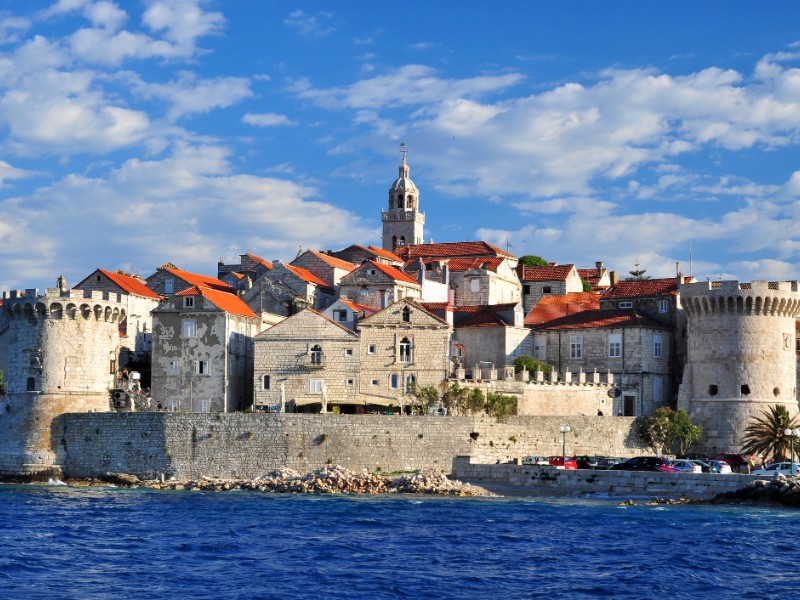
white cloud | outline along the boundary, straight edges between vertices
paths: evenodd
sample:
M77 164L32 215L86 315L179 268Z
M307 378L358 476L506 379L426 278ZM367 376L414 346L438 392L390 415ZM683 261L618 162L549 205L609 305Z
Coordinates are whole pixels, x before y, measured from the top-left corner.
M296 121L291 120L287 116L275 113L263 113L259 114L251 113L246 113L242 119L243 122L251 125L263 127L277 126L292 125L296 125Z
M302 36L319 37L325 37L336 29L326 24L334 16L329 12L319 12L314 15L305 14L302 10L296 10L291 12L283 22L287 26L295 28Z

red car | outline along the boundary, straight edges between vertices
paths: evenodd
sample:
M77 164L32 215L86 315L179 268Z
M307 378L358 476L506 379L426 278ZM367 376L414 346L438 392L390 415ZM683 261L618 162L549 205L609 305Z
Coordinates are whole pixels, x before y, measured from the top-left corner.
M578 468L577 463L573 457L552 456L548 459L550 465L558 468L562 468L566 470L577 470Z

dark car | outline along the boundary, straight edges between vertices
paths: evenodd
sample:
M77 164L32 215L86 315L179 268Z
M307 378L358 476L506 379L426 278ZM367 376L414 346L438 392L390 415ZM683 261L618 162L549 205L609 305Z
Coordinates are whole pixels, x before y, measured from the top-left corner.
M613 465L610 470L643 471L662 471L671 472L672 468L668 459L662 457L648 456L643 457L635 457L618 464Z
M695 460L706 461L710 459L709 455L702 453L686 453L688 454L678 456L678 458L691 460Z
M609 470L615 465L625 461L624 459L612 457L601 457L593 468L599 470Z

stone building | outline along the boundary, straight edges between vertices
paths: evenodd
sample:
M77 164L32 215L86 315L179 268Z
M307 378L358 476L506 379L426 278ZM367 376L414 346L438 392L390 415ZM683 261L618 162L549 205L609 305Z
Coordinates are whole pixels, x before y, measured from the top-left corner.
M334 252L330 250L327 254L351 263L357 265L369 260L396 267L403 267L404 261L393 252L372 246L365 247L360 245L354 244L342 250Z
M542 298L553 295L560 296L571 293L583 292L583 284L577 270L574 265L553 265L546 266L530 267L521 265L517 268L522 288L523 311L527 314L535 307Z
M358 334L312 309L305 309L256 336L254 343L255 406L257 410L297 412L321 412L324 406L324 412L364 412L365 406L358 394L360 345Z
M616 273L610 274L603 264L603 262L597 261L595 269L578 269L578 274L582 281L587 282L595 292L603 292L617 282L616 277Z
M301 254L291 262L292 266L303 268L312 273L326 284L330 288L335 289L339 284L341 278L354 270L357 265L339 258L316 251L310 250Z
M797 386L796 325L800 312L800 286L797 281L771 282L706 281L680 285L683 308L687 319L688 359L680 389L678 406L688 411L694 423L703 427L705 448L719 452L739 452L746 425L755 416L759 416L771 406L782 405L793 416L798 414Z
M340 280L339 292L341 297L358 303L378 309L384 308L403 298L421 299L421 287L417 280L396 268L385 264L372 261L366 261Z
M120 325L120 339L121 351L119 369L123 369L131 363L139 365L149 365L150 361L152 338L152 320L151 311L156 308L162 298L148 287L143 280L119 271L114 272L98 269L75 286L73 290L82 290L89 298L94 291L102 292L106 298L120 297L125 305L126 318Z
M242 296L243 301L257 314L268 313L272 315L290 316L307 307L317 310L323 310L332 304L336 296L335 288L307 269L276 260L272 262L273 268L264 272Z
M581 373L612 373L619 395L614 402L613 415L636 416L650 415L656 408L672 404L676 391L672 386L674 336L670 328L632 309L586 310L531 326L535 357L546 362L560 374L569 373L571 379Z
M253 338L262 328L261 320L237 295L199 286L193 286L174 295L153 311L153 330L152 391L153 402L164 409L194 412L226 412L246 409L252 404L253 394L252 382Z
M184 271L169 263L157 267L156 272L146 278L146 286L160 296L171 296L190 287L199 286L229 293L236 293L236 288L214 277Z
M524 327L521 302L507 304L467 307L456 307L454 314L454 353L458 360L454 367L460 366L469 372L484 367L501 371L521 354L530 355L532 351L530 330Z
M378 309L351 301L344 298L339 298L321 314L339 324L344 326L353 331L357 330L358 322L365 317L375 313Z
M272 263L252 253L245 253L240 256L239 264L227 264L221 259L218 264L218 278L222 281L230 285L238 290L244 290L248 289L252 286L252 282L259 278L263 273L272 269Z
M388 195L388 211L382 213L383 232L382 239L382 249L394 252L397 247L422 243L425 218L425 214L419 210L419 191L409 176L410 169L406 162L406 148L401 144L403 157L401 166L399 168L399 175L390 188Z

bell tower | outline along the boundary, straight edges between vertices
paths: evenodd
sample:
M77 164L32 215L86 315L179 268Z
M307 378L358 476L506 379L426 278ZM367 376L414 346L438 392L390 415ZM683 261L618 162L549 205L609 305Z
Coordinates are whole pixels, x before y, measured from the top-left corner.
M419 191L409 176L409 167L406 161L406 155L410 152L404 143L399 152L402 156L402 163L399 169L399 175L389 190L389 196L388 211L382 211L383 232L382 241L382 249L393 251L399 246L422 244L425 216L419 209Z

